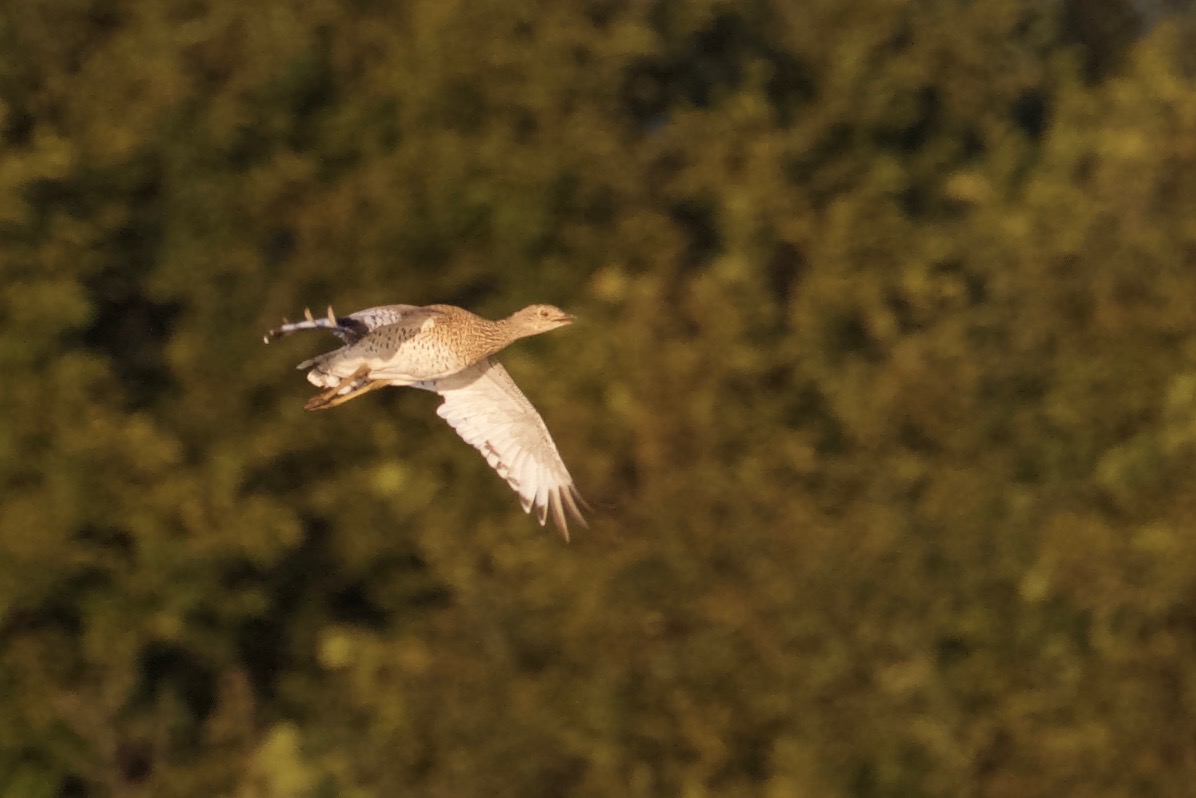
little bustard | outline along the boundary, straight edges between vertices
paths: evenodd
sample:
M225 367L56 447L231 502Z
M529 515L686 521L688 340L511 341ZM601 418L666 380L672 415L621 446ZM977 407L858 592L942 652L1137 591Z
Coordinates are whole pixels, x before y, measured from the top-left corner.
M264 335L265 342L302 330L324 329L341 339L342 347L298 364L312 384L325 389L305 403L308 410L328 409L384 386L412 387L437 393L444 399L437 411L467 443L476 448L518 494L525 513L535 508L541 526L550 514L565 540L569 540L568 519L587 525L579 507L585 505L543 420L494 355L515 340L570 324L574 318L552 305L530 305L502 320L491 321L451 305L389 305L365 309L346 316L335 316L330 306L326 316L317 318L307 309L304 321L285 322Z

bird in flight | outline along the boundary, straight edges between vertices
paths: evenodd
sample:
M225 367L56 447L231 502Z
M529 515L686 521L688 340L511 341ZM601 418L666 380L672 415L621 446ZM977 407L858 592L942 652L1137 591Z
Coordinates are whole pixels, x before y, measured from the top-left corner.
M576 487L542 418L493 355L517 339L546 332L572 323L574 317L549 304L530 305L502 320L491 321L452 305L417 306L396 304L367 309L337 317L330 306L325 317L316 317L305 309L305 321L285 322L264 335L265 342L303 330L324 329L344 342L340 348L299 363L311 383L323 389L305 404L307 410L330 409L377 388L389 386L410 387L438 393L443 399L436 412L468 443L476 448L517 493L525 513L534 509L542 527L550 513L565 541L569 539L568 520L588 526L580 510L586 505Z

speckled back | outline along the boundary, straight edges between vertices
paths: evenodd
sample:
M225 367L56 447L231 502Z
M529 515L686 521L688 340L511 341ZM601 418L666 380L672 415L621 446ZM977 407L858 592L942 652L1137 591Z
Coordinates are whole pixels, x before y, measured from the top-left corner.
M371 379L406 383L442 378L461 370L504 347L511 340L502 324L490 321L457 307L445 305L434 305L426 307L390 306L363 311L352 315L365 323L392 313L399 321L376 326L355 342L311 361L314 382L325 385L328 377L346 379L364 365L369 367ZM368 321L364 314L373 314Z

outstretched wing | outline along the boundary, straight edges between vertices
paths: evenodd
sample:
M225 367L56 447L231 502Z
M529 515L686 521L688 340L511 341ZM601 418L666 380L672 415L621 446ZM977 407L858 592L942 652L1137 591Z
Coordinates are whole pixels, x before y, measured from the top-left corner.
M325 316L316 318L312 315L309 309L305 309L305 321L289 322L284 319L284 324L270 330L265 334L264 339L267 343L274 338L281 337L300 331L314 329L324 329L341 339L346 345L355 343L375 329L384 326L401 323L413 315L426 309L420 306L396 304L370 308L352 313L347 316L336 316L330 305Z
M543 420L503 367L492 358L486 358L454 375L418 385L439 393L444 400L437 410L438 415L446 420L466 442L475 447L518 494L525 513L535 507L540 525L545 524L549 511L564 538L569 540L568 521L571 517L583 526L588 526L578 506L585 504L573 481Z

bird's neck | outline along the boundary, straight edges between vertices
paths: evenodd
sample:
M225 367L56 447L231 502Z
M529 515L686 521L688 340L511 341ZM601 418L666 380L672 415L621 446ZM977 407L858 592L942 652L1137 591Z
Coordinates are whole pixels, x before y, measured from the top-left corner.
M505 318L480 325L479 332L482 342L482 346L487 356L494 354L503 349L514 341L524 336L519 331L518 326L512 322L510 318Z
M528 330L516 322L514 314L498 320L493 323L494 331L498 341L501 341L500 348L505 346L519 339L533 334L533 332Z

